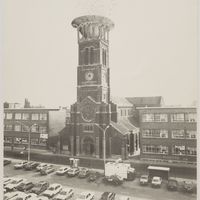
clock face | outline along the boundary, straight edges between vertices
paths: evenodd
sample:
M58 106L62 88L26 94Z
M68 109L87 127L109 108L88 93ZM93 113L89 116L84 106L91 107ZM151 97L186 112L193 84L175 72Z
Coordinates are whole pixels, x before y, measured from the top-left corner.
M85 73L85 78L87 81L91 81L93 79L94 75L94 73L90 71Z

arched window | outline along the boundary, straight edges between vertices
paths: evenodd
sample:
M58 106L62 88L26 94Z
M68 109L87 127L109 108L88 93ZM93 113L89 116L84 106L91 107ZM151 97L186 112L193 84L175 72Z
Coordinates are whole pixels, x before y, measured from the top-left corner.
M85 54L84 58L85 62L84 62L87 66L89 62L89 49L87 48L85 48Z
M91 47L90 50L90 63L93 64L94 62L94 47Z

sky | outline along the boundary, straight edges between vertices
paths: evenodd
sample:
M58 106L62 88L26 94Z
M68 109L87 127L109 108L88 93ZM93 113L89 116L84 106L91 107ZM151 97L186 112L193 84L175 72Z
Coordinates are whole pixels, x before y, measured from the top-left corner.
M25 98L28 98L32 105L43 105L47 107L54 106L69 106L76 102L76 97L78 54L77 34L75 29L71 25L71 21L75 18L84 15L100 15L108 17L115 23L115 27L110 33L109 63L110 67L111 95L121 97L152 96L163 96L166 105L192 105L197 99L197 28L197 0L16 0L4 0L3 27L3 100L9 102L16 102L23 103Z

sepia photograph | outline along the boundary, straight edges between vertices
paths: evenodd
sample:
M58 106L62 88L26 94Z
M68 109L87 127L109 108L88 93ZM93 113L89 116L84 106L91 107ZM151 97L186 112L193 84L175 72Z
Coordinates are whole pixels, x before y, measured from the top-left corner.
M3 0L2 5L2 55L3 59L1 73L2 105L1 109L2 123L1 127L2 137L2 174L1 195L4 200L188 200L197 200L197 165L198 113L198 55L198 21L197 16L198 0L56 0Z

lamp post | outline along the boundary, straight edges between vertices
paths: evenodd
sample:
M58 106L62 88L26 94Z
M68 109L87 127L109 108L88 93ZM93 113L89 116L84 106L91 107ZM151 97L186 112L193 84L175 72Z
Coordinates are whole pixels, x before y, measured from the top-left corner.
M95 123L95 124L103 133L103 154L104 168L104 173L105 175L105 171L106 157L106 133L107 129L111 126L110 124L108 125L104 128L103 128L98 124Z
M28 125L18 121L15 123L17 123L28 128L28 163L30 161L30 157L31 143L31 128L36 125L38 124L32 124L28 126Z

